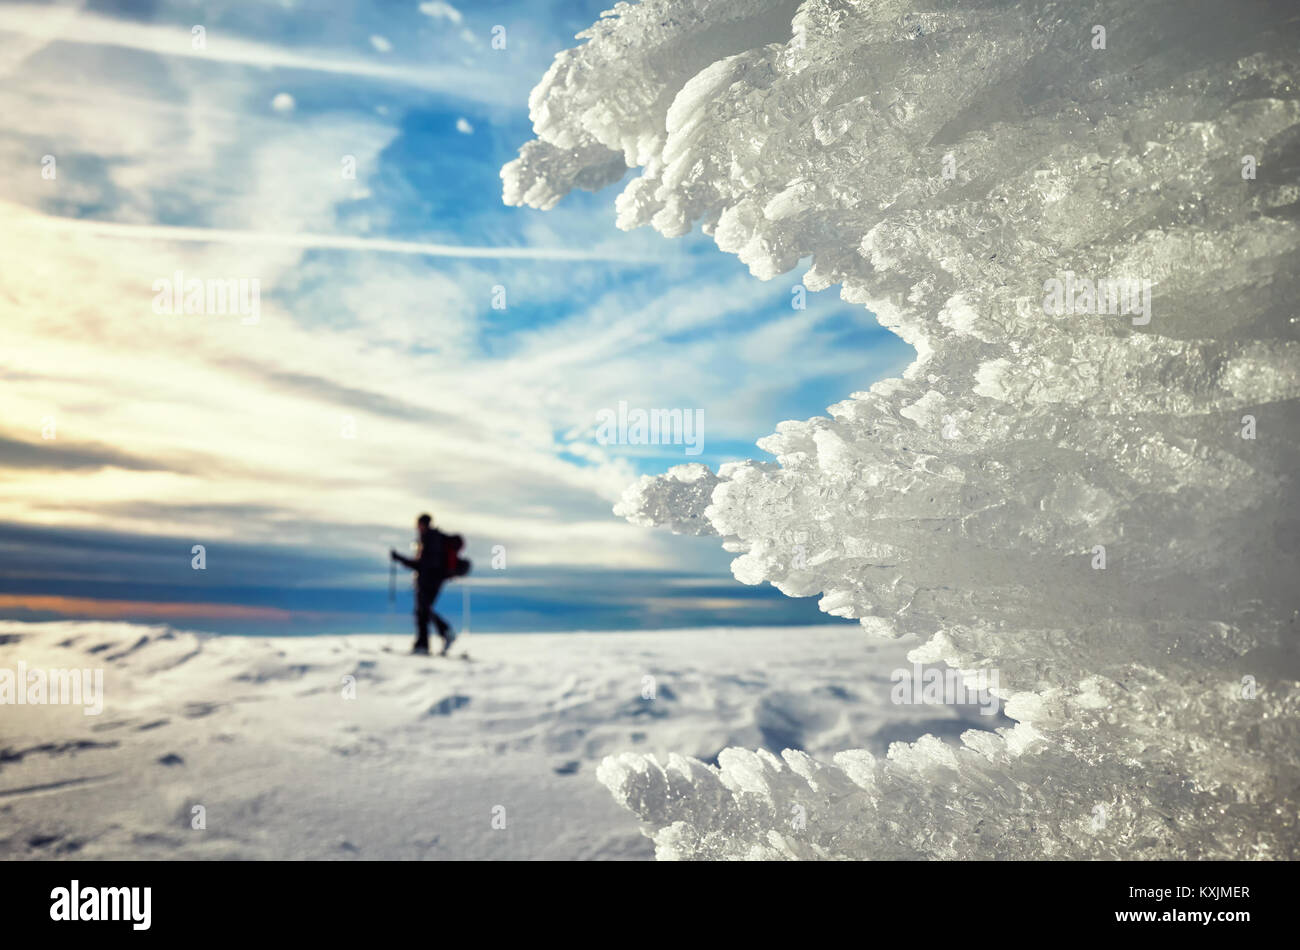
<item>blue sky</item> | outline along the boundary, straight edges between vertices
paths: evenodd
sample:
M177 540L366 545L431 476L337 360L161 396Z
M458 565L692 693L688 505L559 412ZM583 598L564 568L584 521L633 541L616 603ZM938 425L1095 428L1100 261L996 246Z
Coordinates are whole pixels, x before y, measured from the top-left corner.
M784 418L805 418L905 366L911 350L832 291L808 295L804 311L790 307L799 272L761 283L699 232L679 240L615 229L613 200L628 180L544 212L503 206L499 170L531 136L527 95L552 60L603 9L603 2L546 4L294 3L256 4L104 3L0 6L0 222L6 265L0 277L0 365L6 409L0 419L0 615L151 617L203 629L258 633L406 629L405 602L388 606L386 549L408 544L414 514L425 509L470 541L474 630L585 629L818 622L815 604L733 582L718 542L633 528L609 511L629 480L682 463L762 456L753 444ZM619 405L703 411L703 454L686 457L682 446L599 445L596 414ZM154 284L180 270L188 278L258 280L261 312L253 325L232 314L158 314ZM206 571L191 569L192 544L206 547ZM504 570L489 567L495 547L505 550ZM505 49L492 48L493 27L504 27ZM462 595L444 594L454 622Z

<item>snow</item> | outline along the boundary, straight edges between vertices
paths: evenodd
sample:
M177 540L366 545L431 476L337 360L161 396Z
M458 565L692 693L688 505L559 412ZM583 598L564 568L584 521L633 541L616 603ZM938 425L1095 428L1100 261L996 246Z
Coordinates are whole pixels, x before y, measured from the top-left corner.
M868 646L852 626L814 633L807 628L698 630L626 633L471 635L457 641L450 659L408 656L409 639L375 635L262 638L199 635L157 626L72 621L36 624L0 621L0 671L103 669L103 712L91 717L73 705L0 705L0 858L181 859L650 858L652 850L635 817L616 805L594 776L603 757L633 750L711 758L726 745L802 747L824 755L845 745L864 745L883 753L889 743L937 730L948 736L1001 723L973 708L890 703L888 671L905 666L905 645ZM195 806L203 806L206 829L193 828ZM355 699L344 698L344 677L354 677ZM495 806L504 807L505 827L493 828Z
M1201 6L1193 18L1174 0L1053 5L809 0L804 4L653 0L614 8L559 57L529 98L536 137L502 172L505 200L549 209L573 188L601 187L640 167L617 201L616 224L680 236L697 224L766 280L811 259L802 284L865 306L918 352L904 376L851 395L820 418L782 422L758 447L776 458L640 479L615 510L637 524L720 537L739 581L821 596L823 609L883 636L913 635L929 641L917 654L968 671L997 671L1015 729L974 735L961 750L923 739L882 759L847 745L828 761L733 749L714 766L628 751L606 761L599 774L618 800L651 824L659 857L1296 858L1300 683L1295 620L1300 344L1295 338L1300 45L1285 3L1243 18L1228 4ZM1098 288L1133 281L1152 297L1141 313L1111 312L1086 292L1058 317L1043 303L1048 288L1069 282Z

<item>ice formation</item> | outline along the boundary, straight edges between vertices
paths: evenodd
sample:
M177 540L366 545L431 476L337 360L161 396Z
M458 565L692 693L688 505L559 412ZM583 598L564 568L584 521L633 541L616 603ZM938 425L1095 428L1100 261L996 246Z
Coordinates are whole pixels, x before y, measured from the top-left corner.
M999 673L1010 730L965 733L959 748L929 737L892 746L886 759L847 750L824 763L797 752L726 750L716 766L628 754L605 760L599 778L646 823L661 858L1296 858L1300 849L1300 668L1296 650L1300 525L1295 490L1300 379L1296 274L1300 183L1300 39L1290 3L1243 7L1229 2L997 2L654 0L615 7L559 56L530 99L536 137L503 172L506 201L549 208L573 187L599 187L640 166L617 202L618 226L681 235L697 223L765 280L812 260L802 282L812 291L835 285L918 350L903 378L883 380L807 421L784 421L758 445L776 460L687 467L632 485L617 510L635 522L721 536L740 582L769 582L884 636L922 635L913 659Z

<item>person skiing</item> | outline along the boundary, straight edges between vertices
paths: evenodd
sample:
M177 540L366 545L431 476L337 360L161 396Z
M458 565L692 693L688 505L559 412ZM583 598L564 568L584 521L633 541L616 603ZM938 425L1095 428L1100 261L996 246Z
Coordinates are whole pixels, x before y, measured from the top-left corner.
M428 655L429 651L429 621L434 622L443 641L441 654L445 656L455 635L450 625L433 609L442 585L447 579L465 571L459 569L459 564L469 565L457 556L464 542L460 535L448 535L434 528L431 515L424 513L417 520L418 551L415 558L404 557L395 550L390 550L391 559L414 571L416 637L411 653Z

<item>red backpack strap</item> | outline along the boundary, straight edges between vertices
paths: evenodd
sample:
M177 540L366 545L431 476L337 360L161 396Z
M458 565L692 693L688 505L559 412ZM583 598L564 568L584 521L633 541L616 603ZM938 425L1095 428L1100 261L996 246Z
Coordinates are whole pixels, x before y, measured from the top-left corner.
M458 535L445 536L445 573L449 576L456 576L459 558L459 552L463 546L463 538Z

